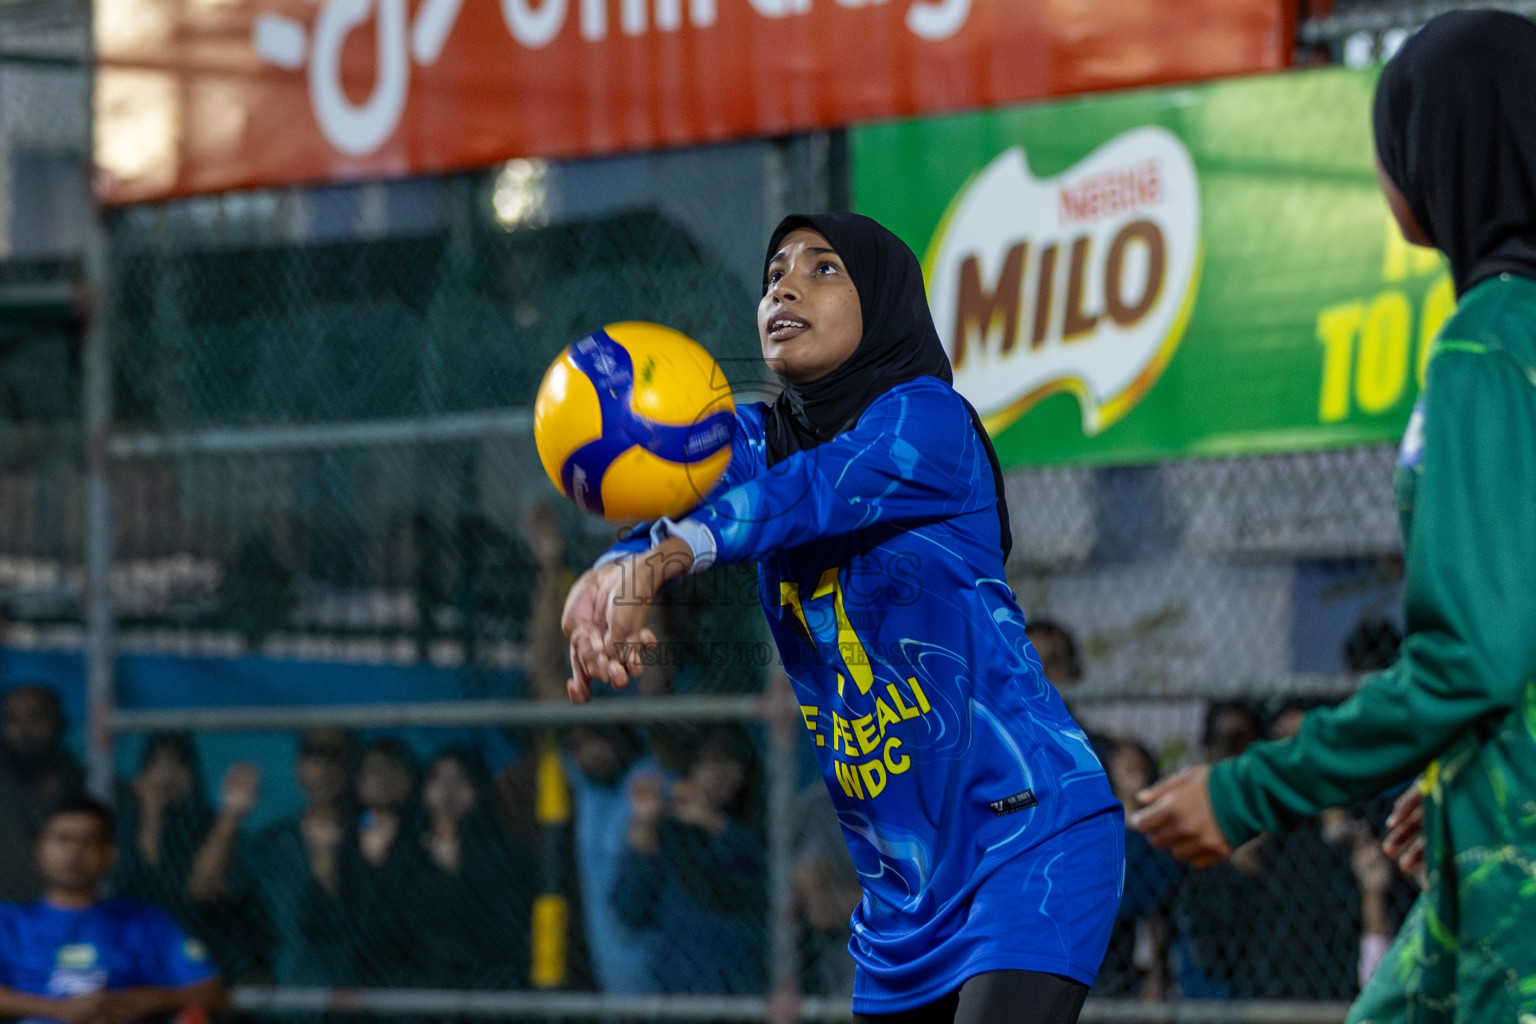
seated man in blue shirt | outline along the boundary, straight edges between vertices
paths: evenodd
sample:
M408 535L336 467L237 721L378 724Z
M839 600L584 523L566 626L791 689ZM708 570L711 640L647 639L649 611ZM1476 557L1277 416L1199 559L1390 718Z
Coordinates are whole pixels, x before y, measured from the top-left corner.
M86 796L62 802L46 819L36 845L37 864L44 883L44 898L29 904L0 904L0 1018L22 1018L23 1024L57 1021L67 1024L133 1024L167 1018L188 1008L221 1009L227 1006L228 994L200 942L185 935L164 910L126 899L102 899L101 884L113 869L116 856L113 813L107 806Z

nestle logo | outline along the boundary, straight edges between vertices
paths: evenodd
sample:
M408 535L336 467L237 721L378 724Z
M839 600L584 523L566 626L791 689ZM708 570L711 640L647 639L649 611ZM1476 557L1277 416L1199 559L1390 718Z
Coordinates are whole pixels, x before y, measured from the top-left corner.
M1026 790L1000 800L990 801L988 805L995 814L1000 817L1021 810L1036 806L1038 802L1032 790Z

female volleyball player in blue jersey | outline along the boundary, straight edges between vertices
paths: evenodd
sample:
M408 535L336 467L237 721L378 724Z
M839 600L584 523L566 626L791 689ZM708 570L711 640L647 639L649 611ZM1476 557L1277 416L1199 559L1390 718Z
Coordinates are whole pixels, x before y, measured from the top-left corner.
M770 240L758 320L764 356L784 381L783 394L773 404L740 406L730 470L695 512L633 532L576 583L563 620L571 643L571 699L585 702L595 681L621 686L640 669L648 600L666 581L720 562L759 561L761 601L819 759L865 893L852 921L856 1017L872 1021L1053 1024L1075 1021L1108 944L1123 875L1123 813L1090 746L1043 675L1003 569L1011 541L998 461L974 411L951 386L951 371L927 307L918 261L904 243L870 219L850 214L787 217Z

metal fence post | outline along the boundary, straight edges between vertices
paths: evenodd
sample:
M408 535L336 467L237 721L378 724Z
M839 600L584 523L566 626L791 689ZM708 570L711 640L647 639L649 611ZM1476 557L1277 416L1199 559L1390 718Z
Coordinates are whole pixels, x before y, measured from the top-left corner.
M763 697L768 749L767 781L768 785L769 977L770 1000L774 995L798 1004L798 953L793 904L794 838L795 829L794 808L798 778L798 755L793 692L787 677L775 656Z
M101 798L110 799L114 766L112 720L114 705L114 617L111 589L114 538L110 485L112 409L111 316L112 298L109 238L99 208L88 229L83 265L89 313L84 336L83 369L83 420L87 451L85 490L85 570L84 616L86 627L87 718L88 734L87 764L89 791Z

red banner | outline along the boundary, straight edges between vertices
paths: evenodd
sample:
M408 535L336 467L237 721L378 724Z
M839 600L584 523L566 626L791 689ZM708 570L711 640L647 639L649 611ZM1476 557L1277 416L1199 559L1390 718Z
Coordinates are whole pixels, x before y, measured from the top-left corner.
M765 135L1079 92L1275 69L1287 65L1292 39L1287 0L454 0L97 0L96 166L98 195L113 205L245 187L447 172L524 156L569 156Z

